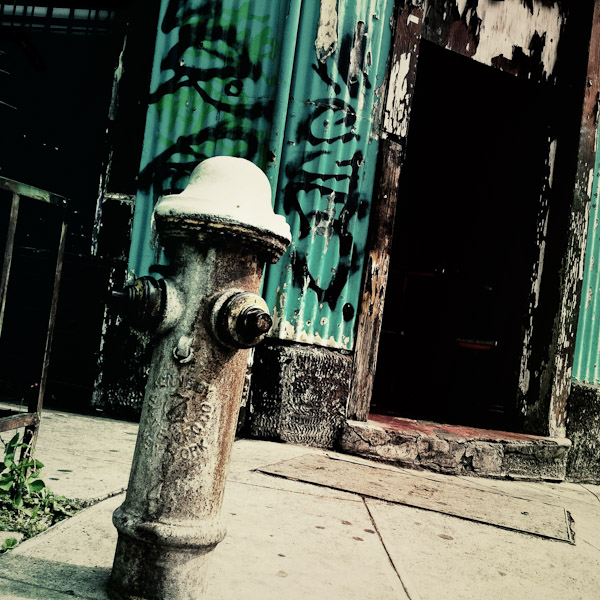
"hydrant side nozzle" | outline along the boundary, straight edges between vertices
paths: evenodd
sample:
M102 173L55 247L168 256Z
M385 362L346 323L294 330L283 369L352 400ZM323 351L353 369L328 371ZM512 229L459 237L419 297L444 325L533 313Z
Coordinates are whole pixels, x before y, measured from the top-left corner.
M164 332L174 324L180 316L183 310L177 290L166 279L157 279L151 276L145 276L135 280L131 285L125 287L123 291L111 292L118 311L123 313L133 328L143 331Z
M163 280L159 280L151 276L145 276L135 280L131 285L126 287L126 291L128 294L126 314L132 326L137 329L142 330L152 330L156 328L163 318L165 307L165 286Z
M265 301L258 295L243 290L231 289L218 296L213 302L209 320L212 332L215 338L223 345L230 348L249 348L256 345L262 341L272 326L272 319Z
M241 320L240 327L247 336L256 337L260 335L267 334L273 325L273 321L270 314L257 306L252 306L244 310L241 316Z

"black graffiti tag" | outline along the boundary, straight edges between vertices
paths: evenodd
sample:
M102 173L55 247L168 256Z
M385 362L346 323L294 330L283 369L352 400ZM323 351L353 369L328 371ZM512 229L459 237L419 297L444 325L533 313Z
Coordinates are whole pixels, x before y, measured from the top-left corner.
M180 136L154 157L141 171L138 182L139 189L146 192L153 186L155 195L181 191L181 184L191 172L198 162L208 157L203 149L208 142L227 140L236 144L236 154L255 161L262 150L264 133L254 125L257 119L269 116L272 112L272 100L243 93L244 89L265 77L262 61L256 58L256 40L250 39L238 30L238 22L233 11L224 10L222 1L209 1L192 6L179 0L171 0L160 28L165 35L177 30L177 41L168 51L161 62L161 71L169 76L149 96L149 104L169 103L173 95L184 89L191 89L196 97L194 101L205 113L210 106L217 123L202 126L197 130ZM265 38L266 51L277 42Z
M316 227L315 234L330 238L335 235L338 240L339 254L333 276L326 287L318 284L316 279L310 272L307 252L297 247L291 254L292 269L294 285L301 288L307 287L315 292L320 302L325 302L334 310L349 277L360 269L360 259L350 229L350 221L356 214L361 219L366 215L367 203L358 191L360 168L364 161L362 152L358 149L347 159L338 159L332 166L331 172L312 172L308 165L322 156L332 154L328 148L335 144L345 145L360 137L354 130L356 115L352 107L340 99L321 99L315 101L309 114L298 126L296 136L298 140L306 140L309 144L321 148L313 152L305 153L299 162L286 164L285 170L288 182L283 191L283 207L286 214L296 213L299 217L299 227L298 240L306 239ZM325 210L312 210L307 212L303 210L301 198L312 194L318 194L317 206L322 203L319 199L324 200L327 205ZM339 182L346 182L345 191L339 191ZM335 205L342 205L336 218Z

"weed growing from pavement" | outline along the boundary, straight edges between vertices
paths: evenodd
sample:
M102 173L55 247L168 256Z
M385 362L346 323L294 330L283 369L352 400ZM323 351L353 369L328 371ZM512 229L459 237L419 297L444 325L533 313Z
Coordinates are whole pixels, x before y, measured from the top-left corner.
M40 533L56 523L73 515L81 509L82 505L52 493L40 477L40 471L43 467L42 463L34 458L27 450L27 445L19 441L18 432L8 443L4 443L4 458L0 465L0 531L8 531L22 533L26 539ZM18 541L14 538L8 538L0 548L0 553L16 546Z

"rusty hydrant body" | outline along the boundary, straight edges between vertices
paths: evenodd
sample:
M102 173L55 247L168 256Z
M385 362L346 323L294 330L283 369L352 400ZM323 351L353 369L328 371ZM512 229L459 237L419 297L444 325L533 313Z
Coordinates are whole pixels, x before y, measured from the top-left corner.
M126 499L113 518L119 537L109 590L113 599L181 600L203 597L209 553L226 535L220 513L246 369L247 349L262 338L271 324L266 306L258 295L264 260L275 262L285 250L291 236L284 218L274 214L271 208L269 183L262 171L244 159L217 157L202 162L195 170L184 193L162 198L155 209L156 228L170 264L170 276L153 285L151 294L138 283L138 299L157 337L144 400L136 449Z

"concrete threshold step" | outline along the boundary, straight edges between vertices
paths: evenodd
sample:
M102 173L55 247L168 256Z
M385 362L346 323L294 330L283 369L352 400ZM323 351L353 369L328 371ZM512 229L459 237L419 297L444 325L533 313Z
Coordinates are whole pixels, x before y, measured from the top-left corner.
M367 422L347 421L340 443L343 451L349 453L406 467L432 470L440 473L526 480L561 481L565 480L567 457L572 442L565 438L553 438L421 421L378 415L370 415Z

